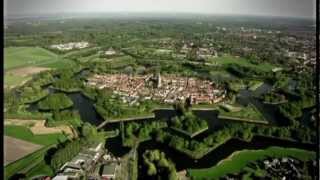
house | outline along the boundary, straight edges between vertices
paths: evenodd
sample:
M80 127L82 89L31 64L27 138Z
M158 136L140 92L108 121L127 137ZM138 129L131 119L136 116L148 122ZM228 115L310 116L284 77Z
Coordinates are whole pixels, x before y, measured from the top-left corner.
M105 55L110 55L108 56L112 55L115 55L116 53L116 52L112 47L110 48L106 51L105 50Z
M190 49L187 44L184 44L180 51L180 53L185 54L187 54L188 53Z
M106 164L102 166L102 168L101 179L106 180L108 180L115 179L116 163L109 163L111 164Z
M68 176L64 175L58 175L52 178L54 179L51 180L68 180Z

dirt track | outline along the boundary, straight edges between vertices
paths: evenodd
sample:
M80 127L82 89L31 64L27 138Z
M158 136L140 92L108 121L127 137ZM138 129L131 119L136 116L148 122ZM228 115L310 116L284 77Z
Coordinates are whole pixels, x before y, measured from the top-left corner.
M24 77L34 74L44 71L50 70L50 68L39 67L33 66L27 66L29 67L24 67L11 70L6 73L9 73L23 77Z
M22 140L7 136L4 136L4 165L6 165L19 159L41 148L43 146L35 144Z

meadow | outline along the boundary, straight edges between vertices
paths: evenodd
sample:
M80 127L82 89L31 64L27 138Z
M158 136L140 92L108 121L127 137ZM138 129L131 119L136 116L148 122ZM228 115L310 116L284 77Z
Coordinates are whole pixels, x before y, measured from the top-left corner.
M233 56L227 55L226 55L219 57L210 59L209 62L210 62L216 65L220 66L225 67L230 64L239 64L237 65L253 68L261 71L270 72L271 72L273 68L275 68L276 67L269 63L264 63L254 64L250 62L247 59L238 57L240 58L238 58Z
M34 68L38 67L58 69L62 68L71 67L75 63L69 59L65 59L58 55L43 48L37 47L9 47L4 49L4 68L5 72L4 79L4 83L6 87L10 88L21 85L32 78L32 73L24 73L24 70L18 71L19 70L27 67Z
M4 49L4 69L7 70L20 67L29 66L35 66L45 64L58 59L60 57L59 56L45 49L38 47L10 47Z

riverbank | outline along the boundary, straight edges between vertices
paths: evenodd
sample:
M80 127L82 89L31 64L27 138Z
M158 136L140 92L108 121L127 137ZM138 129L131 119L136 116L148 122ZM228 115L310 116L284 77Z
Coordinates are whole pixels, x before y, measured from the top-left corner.
M223 160L222 160L214 166L210 168L202 169L188 169L188 175L193 179L201 179L205 178L216 179L220 178L225 175L231 173L237 173L245 167L250 163L254 161L261 160L268 157L277 158L286 157L290 156L304 161L309 160L315 159L317 153L313 152L294 148L271 147L266 149L260 150L245 150L237 151L233 153L229 156Z

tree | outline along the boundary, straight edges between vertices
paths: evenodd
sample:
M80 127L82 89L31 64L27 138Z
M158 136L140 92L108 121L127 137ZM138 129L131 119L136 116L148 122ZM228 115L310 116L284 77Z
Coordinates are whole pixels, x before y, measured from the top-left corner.
M124 73L128 75L132 75L133 73L133 68L130 66L128 66L124 69Z
M137 73L137 74L141 75L145 74L146 68L143 66L139 66L136 71Z
M48 96L43 100L38 103L39 108L45 110L58 110L68 108L74 105L71 99L66 95L62 93L54 93L56 94L51 94Z
M156 175L157 174L157 170L155 164L151 163L148 163L148 167L147 174L150 176Z

